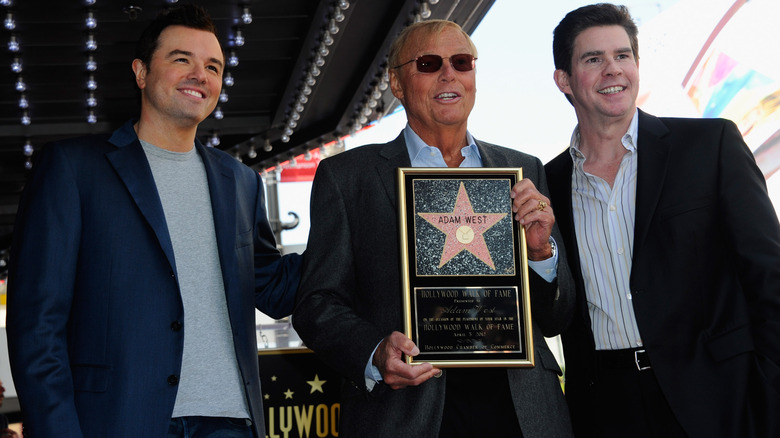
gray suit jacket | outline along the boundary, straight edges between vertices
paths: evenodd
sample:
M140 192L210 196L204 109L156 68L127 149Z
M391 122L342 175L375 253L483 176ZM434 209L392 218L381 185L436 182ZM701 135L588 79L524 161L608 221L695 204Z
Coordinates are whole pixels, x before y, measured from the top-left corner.
M402 134L390 143L364 146L324 160L318 169L312 190L311 227L293 324L305 343L327 363L345 377L342 393L340 434L345 437L437 437L442 417L447 370L442 378L430 380L419 386L394 391L380 383L370 392L365 388L364 371L368 360L377 344L393 331L403 331L402 315L400 254L396 186L396 168L412 166ZM559 263L558 280L550 285L533 272L530 276L536 366L531 369L507 369L516 412L525 438L571 436L568 413L557 378L560 370L543 337L556 335L566 327L573 311L573 282L566 263ZM543 166L538 159L513 150L477 141L484 167L522 167L524 178L530 178L543 193L547 192ZM555 228L554 236L559 243L563 240Z

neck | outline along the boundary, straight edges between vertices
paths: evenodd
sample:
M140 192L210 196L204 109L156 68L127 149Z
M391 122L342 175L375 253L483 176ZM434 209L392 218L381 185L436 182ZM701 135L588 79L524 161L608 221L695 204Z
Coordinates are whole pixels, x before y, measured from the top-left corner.
M438 148L441 152L445 162L450 167L458 167L464 159L461 152L462 147L468 146L466 125L461 127L435 130L425 129L417 129L410 122L410 125L414 131L428 145Z
M622 144L622 139L629 127L633 118L633 112L629 117L625 117L612 119L599 119L583 118L578 114L579 125L578 126L580 141L579 148L589 161L610 160L620 157L625 153L625 149Z
M197 124L193 127L183 127L167 124L169 125L159 123L154 120L146 119L142 116L134 126L135 131L139 138L158 147L175 152L186 152L191 150L194 146L194 142L197 130Z

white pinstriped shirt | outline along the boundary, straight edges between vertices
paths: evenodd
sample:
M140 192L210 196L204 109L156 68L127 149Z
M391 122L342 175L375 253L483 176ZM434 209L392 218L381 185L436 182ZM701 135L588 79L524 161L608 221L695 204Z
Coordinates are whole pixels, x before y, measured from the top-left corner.
M633 308L629 280L632 265L637 177L637 158L638 114L636 112L628 130L621 140L628 153L623 156L612 188L603 178L586 173L583 168L586 158L579 149L579 129L575 129L569 150L573 158L572 187L572 204L574 223L592 330L597 350L609 350L641 347L642 343Z

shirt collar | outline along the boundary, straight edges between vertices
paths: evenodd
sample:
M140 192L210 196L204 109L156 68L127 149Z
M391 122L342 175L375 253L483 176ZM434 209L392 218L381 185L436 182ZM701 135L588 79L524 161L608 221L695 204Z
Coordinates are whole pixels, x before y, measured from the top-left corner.
M631 152L636 152L638 144L638 109L637 109L626 132L621 139L621 142L626 149ZM584 155L580 151L579 146L580 142L579 125L577 125L574 130L570 142L569 152L574 160L580 159L584 159Z
M439 149L425 143L415 131L407 123L403 131L404 137L411 163L414 163L419 155L423 153L430 153L430 149ZM467 158L472 155L476 156L477 159L481 160L481 155L473 137L468 131L466 133L468 145L461 149L461 154Z

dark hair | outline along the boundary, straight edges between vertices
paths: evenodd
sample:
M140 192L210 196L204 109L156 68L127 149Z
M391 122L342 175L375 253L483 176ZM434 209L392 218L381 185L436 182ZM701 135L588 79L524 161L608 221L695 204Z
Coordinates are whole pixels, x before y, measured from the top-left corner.
M628 35L635 60L639 60L638 29L626 7L622 5L616 5L608 3L599 3L582 7L570 12L562 19L553 32L553 53L555 68L562 70L571 76L572 70L572 58L574 50L574 43L577 36L584 31L592 27L618 25L623 27Z
M164 9L160 13L143 32L136 45L135 58L139 59L143 62L147 69L149 69L152 56L158 47L159 37L165 28L175 25L179 25L191 28L210 32L217 36L217 29L207 11L203 8L199 6L188 4L183 4Z

